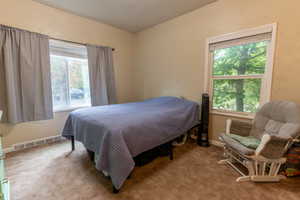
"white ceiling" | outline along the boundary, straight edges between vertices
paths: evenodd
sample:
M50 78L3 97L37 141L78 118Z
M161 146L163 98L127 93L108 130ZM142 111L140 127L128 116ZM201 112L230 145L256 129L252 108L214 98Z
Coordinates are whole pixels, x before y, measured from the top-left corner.
M133 32L137 32L183 14L195 10L217 0L34 0L41 3L54 7L68 11L81 16L88 17L113 26Z

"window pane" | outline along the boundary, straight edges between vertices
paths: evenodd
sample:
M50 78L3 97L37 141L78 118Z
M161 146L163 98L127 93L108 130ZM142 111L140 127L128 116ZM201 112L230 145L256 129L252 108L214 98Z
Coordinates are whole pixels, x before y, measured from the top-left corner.
M89 105L91 104L90 93L89 80L88 63L86 59L69 59L68 64L70 77L69 75L70 91L70 102L72 106L78 106Z
M51 56L51 71L52 89L53 105L54 109L58 109L61 107L65 107L68 103L68 96L67 91L68 83L68 79L67 75L68 73L65 59L63 57L57 56Z
M261 83L261 79L237 79L233 80L213 80L213 109L219 109L232 111L245 112L252 112L250 113L256 112L259 105L260 95Z
M267 48L269 41L262 41L264 42L259 42L230 47L222 49L218 49L214 51L213 66L213 75L247 75L260 74L264 74L265 70L266 62Z

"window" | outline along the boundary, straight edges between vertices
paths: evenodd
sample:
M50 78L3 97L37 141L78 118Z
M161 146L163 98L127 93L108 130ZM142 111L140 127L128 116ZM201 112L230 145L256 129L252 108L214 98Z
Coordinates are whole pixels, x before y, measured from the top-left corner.
M208 62L208 68L209 77L207 87L212 99L211 107L213 112L226 114L230 113L234 114L249 115L256 112L259 106L269 100L271 87L272 62L273 58L273 37L275 26L273 25L264 27L218 37L209 39L208 42L209 57Z
M89 78L87 54L85 46L76 45L64 42L54 40L50 40L50 49L51 71L52 90L53 106L54 111L58 111L71 109L79 107L87 106L91 105Z

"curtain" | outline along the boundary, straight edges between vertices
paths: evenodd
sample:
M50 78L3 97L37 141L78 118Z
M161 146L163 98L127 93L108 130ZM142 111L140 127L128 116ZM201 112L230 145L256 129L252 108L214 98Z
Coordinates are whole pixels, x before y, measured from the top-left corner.
M43 35L22 30L1 25L0 26L0 110L4 110L4 122L17 123L29 121L44 120L53 118L51 85L50 68L49 43L48 37Z
M87 45L89 69L90 86L91 92L91 100L92 106L96 106L112 104L116 103L116 95L115 82L113 65L113 61L112 48Z

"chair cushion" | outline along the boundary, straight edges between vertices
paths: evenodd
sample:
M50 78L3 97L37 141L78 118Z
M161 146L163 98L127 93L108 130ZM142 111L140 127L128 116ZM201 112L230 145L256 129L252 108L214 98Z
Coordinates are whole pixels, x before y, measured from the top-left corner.
M241 154L246 155L253 155L255 152L255 150L247 147L243 145L236 140L232 138L226 134L222 133L224 134L221 134L220 139L228 146L234 149Z
M242 136L234 134L228 134L228 136L237 141L243 145L247 147L252 149L256 149L259 145L260 144L260 140L252 136Z
M292 102L286 101L273 101L268 103L267 103L260 108L256 114L255 118L253 122L253 126L250 132L250 135L255 137L259 139L265 134L273 135L284 138L288 138L292 137L293 138L298 136L300 132L300 108L298 104Z

